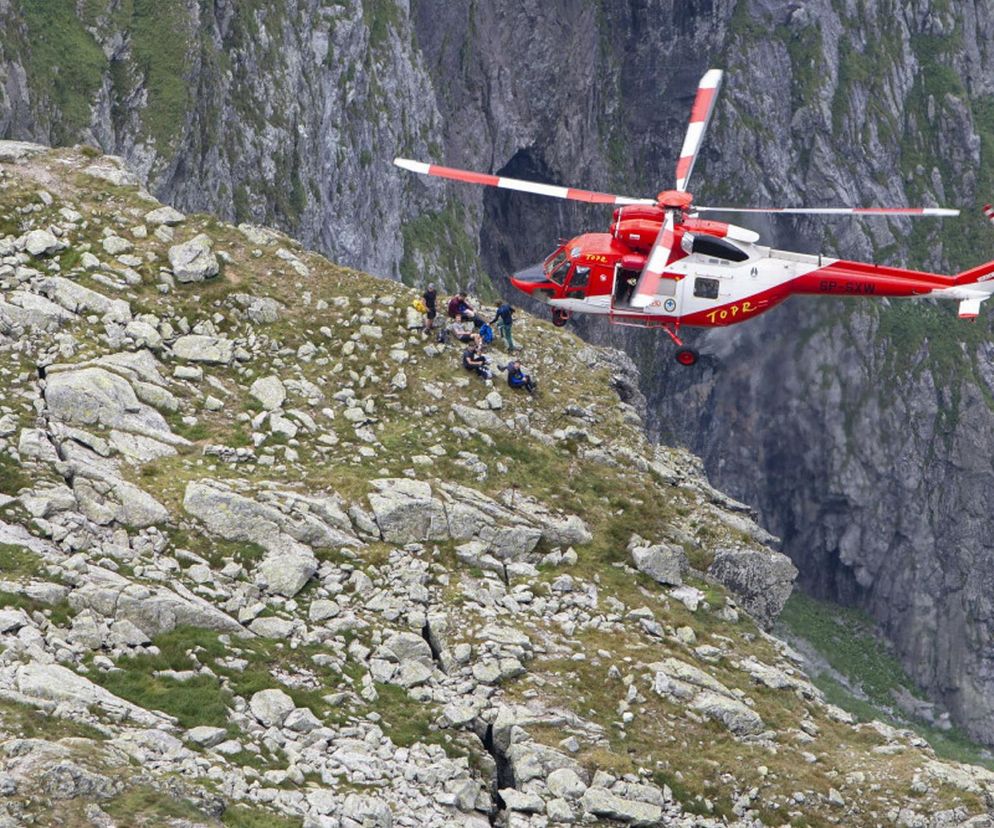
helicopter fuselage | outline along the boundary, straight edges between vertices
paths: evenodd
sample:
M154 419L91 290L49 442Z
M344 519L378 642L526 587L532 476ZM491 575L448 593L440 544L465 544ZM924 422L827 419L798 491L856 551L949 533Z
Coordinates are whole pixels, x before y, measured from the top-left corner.
M976 315L971 303L989 296L993 287L988 281L994 274L976 272L973 279L903 269L778 250L757 244L753 232L717 222L688 219L675 228L676 239L671 256L652 302L643 308L630 306L631 290L645 262L645 254L658 232L660 220L628 219L618 211L610 233L586 233L563 244L543 263L513 275L512 285L556 309L561 319L575 312L608 316L612 323L650 327L678 326L715 327L736 324L758 316L794 294L807 294L861 297L910 297L930 295L961 301L960 315L968 319Z

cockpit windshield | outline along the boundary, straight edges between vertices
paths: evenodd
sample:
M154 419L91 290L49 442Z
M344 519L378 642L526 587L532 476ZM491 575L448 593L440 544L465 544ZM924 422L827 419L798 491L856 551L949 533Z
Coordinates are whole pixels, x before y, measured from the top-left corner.
M560 269L564 262L568 264L567 255L564 247L548 259L545 264L545 273L547 277L552 278L552 274Z
M571 266L571 262L564 256L562 261L555 270L547 273L547 276L549 280L559 285L563 285L570 270Z

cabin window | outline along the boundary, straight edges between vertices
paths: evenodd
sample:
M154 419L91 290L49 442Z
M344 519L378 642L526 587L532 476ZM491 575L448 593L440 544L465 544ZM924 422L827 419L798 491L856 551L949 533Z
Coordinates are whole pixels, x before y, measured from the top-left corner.
M569 285L570 289L581 288L587 287L589 280L590 272L590 268L585 266L578 266L574 272Z
M694 288L694 296L699 298L710 299L717 299L719 292L719 281L715 279L699 277L695 279Z
M745 261L749 258L748 254L729 241L712 236L702 234L694 237L692 248L694 254L695 253L728 261L737 262Z

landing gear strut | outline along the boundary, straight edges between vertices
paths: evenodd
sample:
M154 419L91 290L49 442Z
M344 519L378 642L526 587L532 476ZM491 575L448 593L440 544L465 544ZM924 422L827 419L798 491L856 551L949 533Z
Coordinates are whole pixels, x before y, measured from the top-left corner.
M698 352L692 348L685 346L678 334L679 326L679 322L674 323L668 323L663 326L664 331L668 334L678 349L675 353L675 358L678 363L686 367L690 367L694 365L698 362L699 356Z
M571 312L560 308L554 308L552 311L552 322L557 327L562 327L566 325L571 316Z

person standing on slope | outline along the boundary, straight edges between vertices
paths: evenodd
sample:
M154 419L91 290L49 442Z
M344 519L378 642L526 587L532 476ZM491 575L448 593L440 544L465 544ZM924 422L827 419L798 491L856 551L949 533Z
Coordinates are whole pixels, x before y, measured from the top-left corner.
M512 330L514 308L508 303L503 301L496 310L495 316L490 324L497 323L497 331L504 339L509 353L517 349L513 341Z
M425 291L422 296L426 309L425 314L426 320L423 329L423 333L428 334L433 330L434 322L437 315L437 293L433 283L429 283Z

